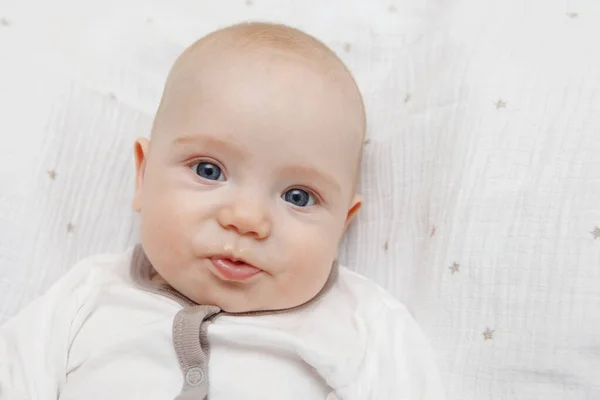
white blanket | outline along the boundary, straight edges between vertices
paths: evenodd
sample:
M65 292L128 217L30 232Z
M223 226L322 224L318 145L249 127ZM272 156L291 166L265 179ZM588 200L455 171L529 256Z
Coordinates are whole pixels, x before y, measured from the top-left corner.
M87 0L0 0L0 323L21 309L84 256L107 251L121 251L136 241L136 219L130 210L133 174L132 145L135 136L147 135L168 68L184 47L210 30L244 20L263 20L287 23L312 33L338 52L354 72L365 95L370 123L361 188L368 200L342 248L342 262L386 287L408 306L431 339L439 358L450 399L585 400L600 399L600 46L600 2L593 0L451 0L314 0L292 1L260 0L95 1Z

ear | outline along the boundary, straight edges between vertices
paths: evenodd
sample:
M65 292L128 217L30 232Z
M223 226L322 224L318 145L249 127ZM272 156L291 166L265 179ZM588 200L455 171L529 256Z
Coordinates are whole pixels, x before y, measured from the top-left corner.
M135 212L140 212L142 208L142 190L144 182L144 177L150 143L148 139L144 138L138 138L135 142L134 148L135 168L135 187L134 198L132 203L132 207Z
M350 205L345 223L344 230L347 230L354 217L362 205L363 201L363 199L361 195L355 194Z

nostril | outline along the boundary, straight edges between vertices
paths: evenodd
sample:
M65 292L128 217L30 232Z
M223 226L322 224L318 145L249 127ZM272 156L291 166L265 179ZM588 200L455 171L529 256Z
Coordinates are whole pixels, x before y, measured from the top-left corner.
M230 207L223 207L218 216L218 222L223 228L254 239L258 240L264 238L268 233L268 225L264 216L252 213L243 213Z

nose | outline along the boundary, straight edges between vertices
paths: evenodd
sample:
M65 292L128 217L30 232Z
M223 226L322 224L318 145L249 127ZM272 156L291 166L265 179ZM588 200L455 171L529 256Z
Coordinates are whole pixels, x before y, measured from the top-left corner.
M240 198L220 208L217 219L219 223L224 229L233 230L242 235L250 236L256 239L263 239L269 236L271 229L271 222L267 211L264 206L259 202Z

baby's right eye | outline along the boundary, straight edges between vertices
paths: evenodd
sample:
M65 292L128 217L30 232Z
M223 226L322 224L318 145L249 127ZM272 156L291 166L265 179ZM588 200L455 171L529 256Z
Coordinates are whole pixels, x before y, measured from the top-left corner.
M225 179L220 167L210 162L199 162L201 163L193 164L192 168L196 174L205 179L217 181L224 181Z

